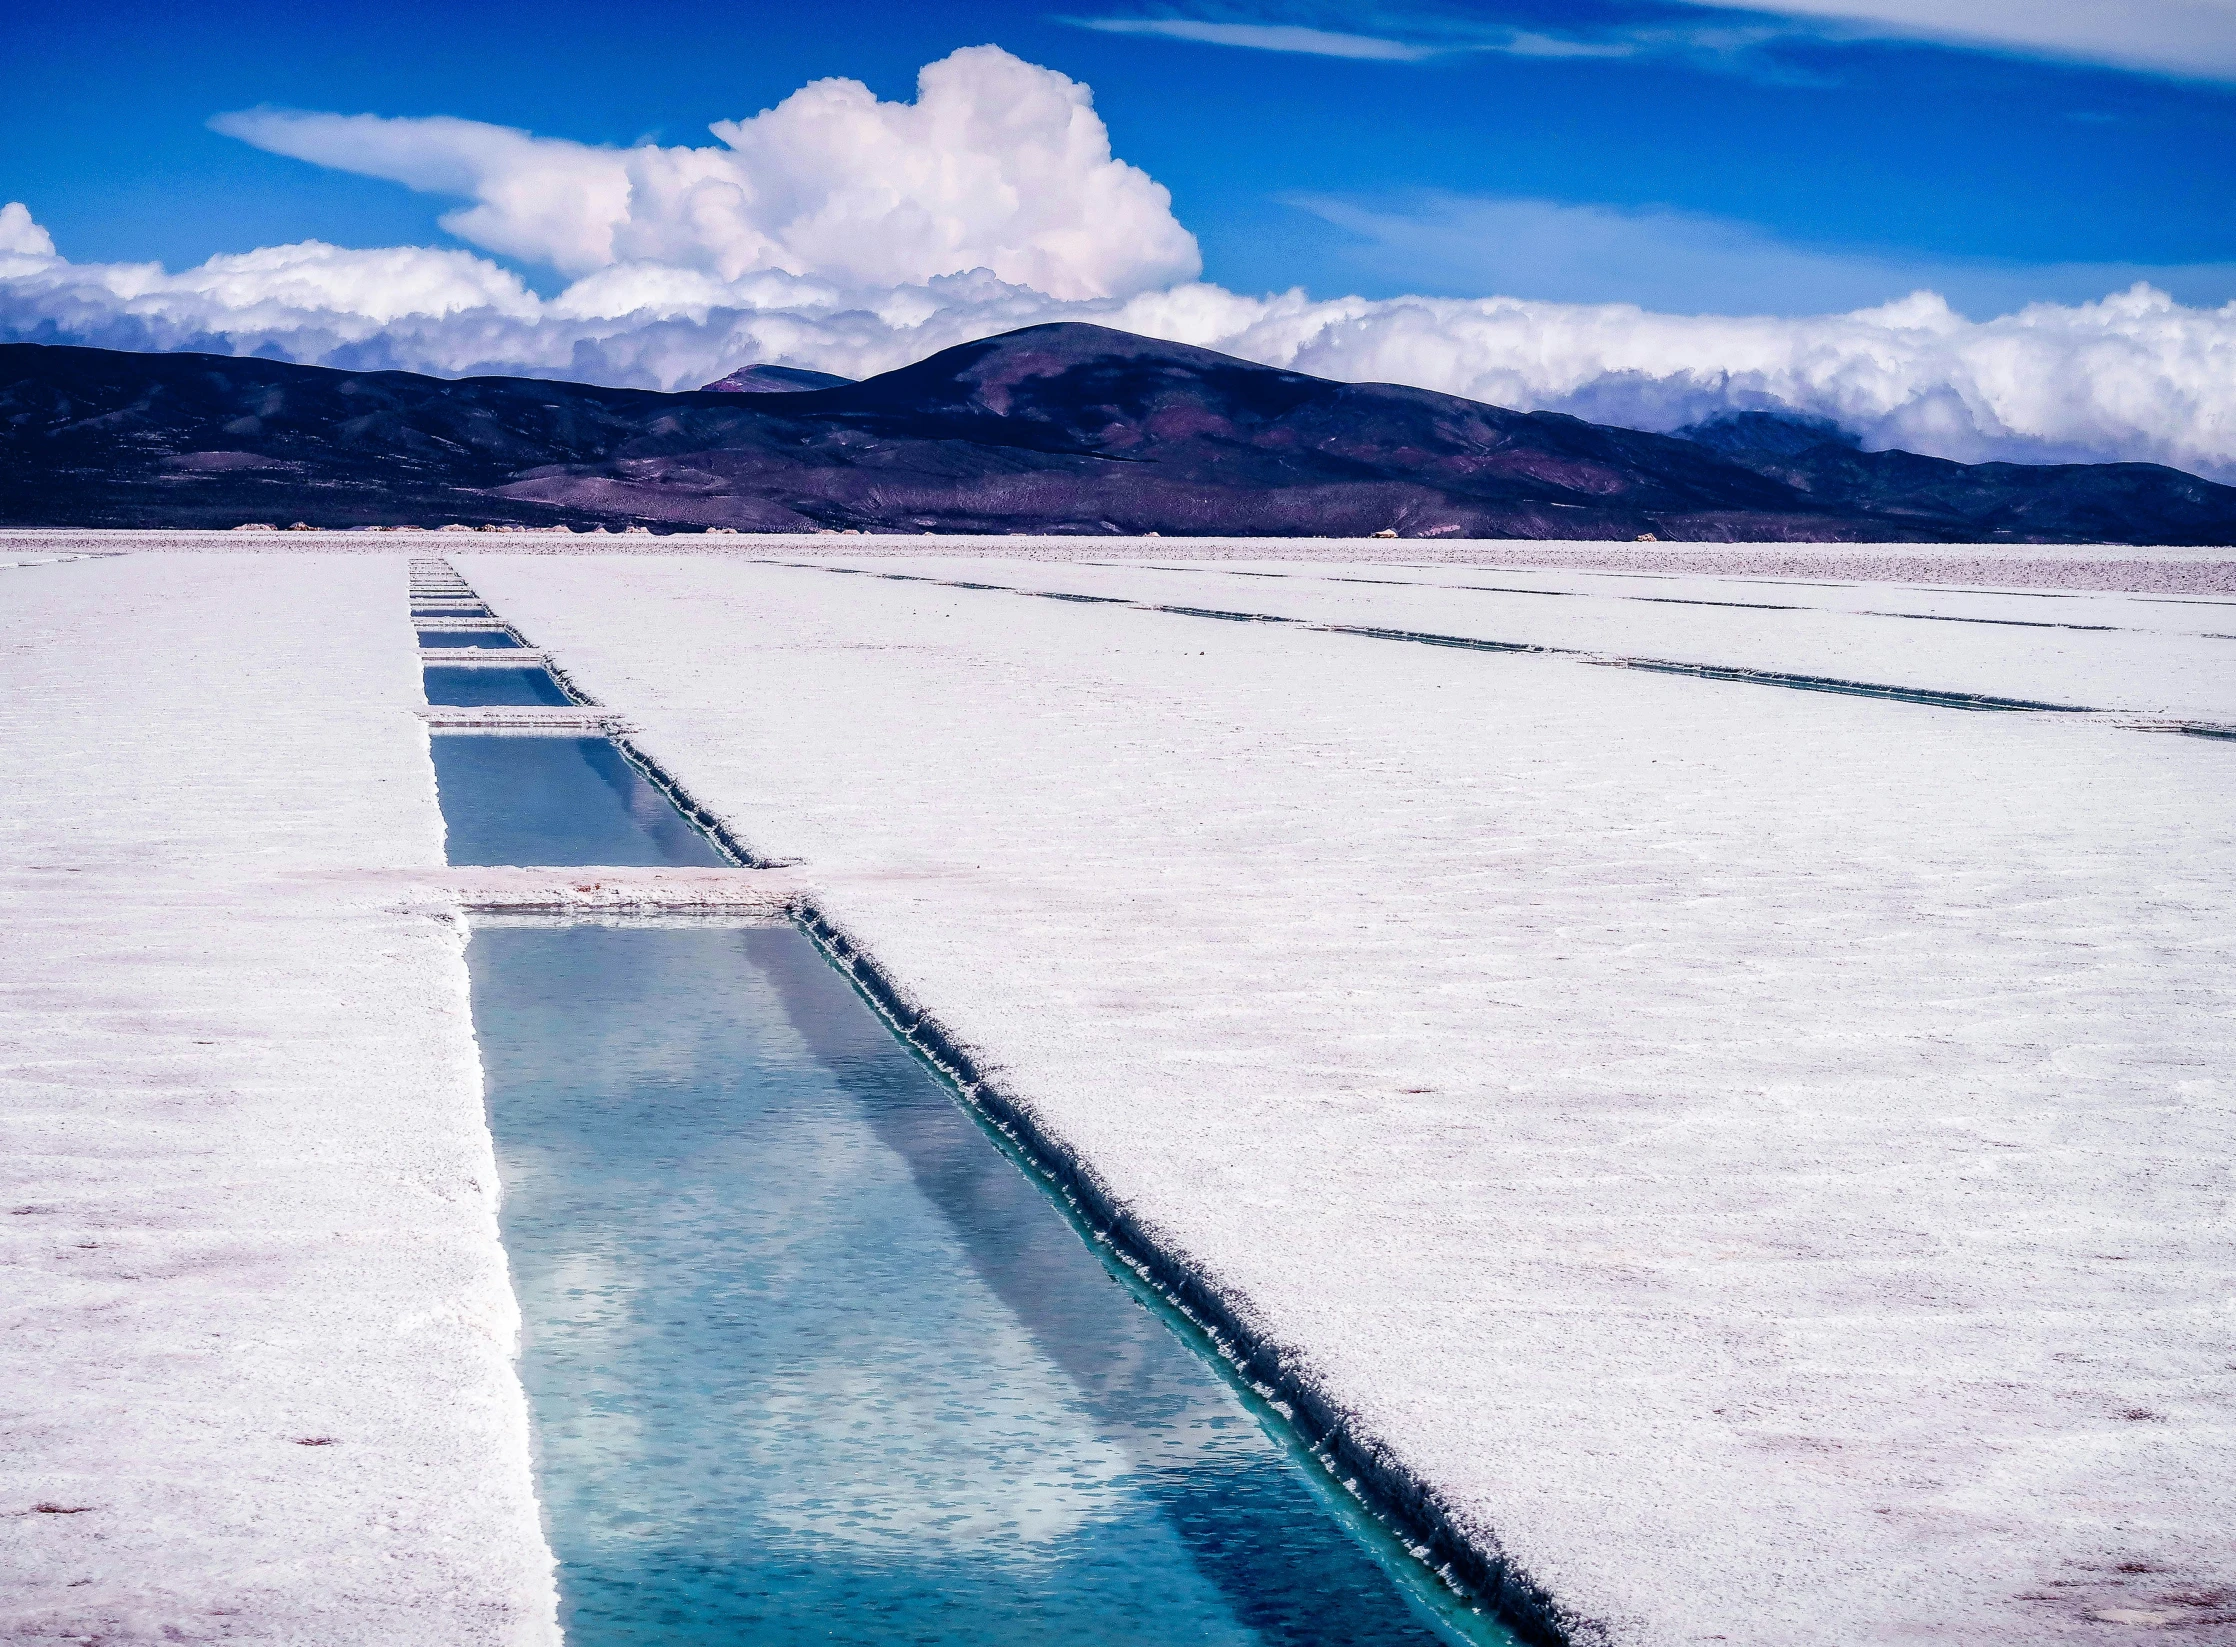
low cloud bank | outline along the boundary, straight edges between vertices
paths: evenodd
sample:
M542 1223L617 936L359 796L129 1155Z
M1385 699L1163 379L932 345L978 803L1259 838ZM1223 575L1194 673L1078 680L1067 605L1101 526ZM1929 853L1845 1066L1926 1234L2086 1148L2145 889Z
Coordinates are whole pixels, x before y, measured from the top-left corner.
M1930 292L1853 313L1796 317L1679 316L1622 305L1490 299L1250 297L1194 281L1195 247L1147 176L1115 160L1083 86L987 47L927 67L916 104L880 104L854 82L821 81L753 120L719 127L726 150L597 150L465 122L259 115L257 142L479 201L450 225L485 245L546 261L578 277L554 298L539 297L511 272L468 251L410 247L352 250L313 241L212 258L194 269L69 262L22 204L0 206L0 339L270 356L352 369L543 376L658 389L691 388L757 360L866 377L954 344L1042 321L1088 320L1339 380L1400 382L1509 406L1667 431L1727 409L1785 409L1833 419L1867 442L1973 461L2149 460L2236 480L2236 307L2188 308L2145 284L2089 304L2036 304L1988 321L1967 320Z

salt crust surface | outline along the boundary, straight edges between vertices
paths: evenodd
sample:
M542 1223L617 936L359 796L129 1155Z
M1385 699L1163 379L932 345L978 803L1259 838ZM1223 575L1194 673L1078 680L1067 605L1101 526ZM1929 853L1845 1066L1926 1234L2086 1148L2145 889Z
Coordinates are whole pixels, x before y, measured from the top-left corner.
M912 534L475 534L452 532L290 532L250 536L222 531L123 532L65 528L0 531L0 551L38 554L161 550L291 552L474 552L497 546L514 553L760 556L770 554L972 555L1036 561L1158 557L1247 562L1260 560L1517 566L1770 578L1843 578L1877 582L2142 592L2195 595L2236 594L2236 549L2119 546L1601 543L1534 540L1177 538Z
M2236 598L2224 604L2146 600L2111 594L2023 596L1676 577L1620 577L1570 572L1406 570L1381 565L1163 564L1153 567L1042 565L1020 568L955 557L912 561L904 568L865 558L833 562L873 573L936 577L1348 625L1421 631L1618 657L1755 669L2121 711L2147 717L2236 722Z
M498 610L643 731L639 742L762 854L803 859L823 907L1108 1189L1411 1470L1597 1633L1622 1644L2236 1640L2236 1431L2231 1412L2231 1009L2236 1006L2236 763L2225 744L2052 716L1988 715L746 564L723 557L457 556ZM1990 628L1957 627L1934 660L1983 690L2039 691L2003 666L2141 681L2130 655L2009 653ZM1356 614L1451 631L1482 597L1367 590ZM1655 656L1696 657L1714 636L1696 607L1620 618ZM1866 679L1917 661L1887 623L1850 639ZM977 561L979 581L1026 580L1049 569ZM1784 645L1797 614L1762 613L1761 644Z
M523 1403L510 1360L517 1322L493 1215L496 1182L471 1031L461 931L400 882L443 857L401 558L205 555L98 559L0 570L0 737L7 751L6 848L0 874L0 1391L0 1640L228 1641L379 1646L557 1642L550 1565L531 1492Z

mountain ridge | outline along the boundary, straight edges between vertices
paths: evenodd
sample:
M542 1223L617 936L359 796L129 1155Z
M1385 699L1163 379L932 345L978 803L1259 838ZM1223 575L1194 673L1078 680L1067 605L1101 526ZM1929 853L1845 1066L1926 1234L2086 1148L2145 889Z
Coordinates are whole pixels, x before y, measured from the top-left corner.
M1341 383L1099 327L1062 322L975 341L863 381L804 388L788 367L781 393L710 388L671 394L521 378L438 379L397 372L358 373L231 356L123 353L61 345L0 344L0 523L156 527L304 520L316 525L504 523L747 529L1199 535L1517 537L1584 539L2217 543L2236 541L2236 490L2155 465L1966 465L1904 453L1865 453L1842 439L1725 431L1711 441L1600 426L1558 413L1519 412L1406 386Z

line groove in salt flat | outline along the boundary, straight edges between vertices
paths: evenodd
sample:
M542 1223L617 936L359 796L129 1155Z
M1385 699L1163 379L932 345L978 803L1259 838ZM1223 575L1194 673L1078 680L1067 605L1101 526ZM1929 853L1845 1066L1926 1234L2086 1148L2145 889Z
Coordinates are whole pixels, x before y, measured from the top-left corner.
M1269 1342L1176 1251L1111 1195L1099 1175L981 1065L970 1049L924 1008L809 894L791 912L828 961L851 982L894 1033L949 1080L958 1099L998 1136L1031 1175L1047 1180L1080 1233L1176 1313L1191 1342L1263 1406L1259 1418L1323 1470L1376 1528L1495 1629L1499 1637L1543 1647L1587 1647L1603 1638L1595 1621L1579 1617L1495 1550L1470 1541L1453 1506L1435 1484L1411 1475L1352 1434L1345 1413L1285 1363L1280 1346Z
M2039 712L2089 715L2103 712L2081 706L1882 685L1853 681L1720 666L1678 663L1638 658L1593 658L1585 661L1604 666L1680 675L1719 681L1769 685L1798 690L1875 698L1939 707L1992 712Z
M794 860L771 861L757 857L735 836L725 823L690 794L681 783L629 740L626 718L598 708L593 700L578 692L568 677L508 626L506 632L524 641L520 647L494 654L545 669L567 694L586 699L576 710L480 708L472 709L431 708L421 712L434 728L449 732L495 732L521 735L576 736L586 732L607 737L622 760L638 773L710 842L715 851L743 869L775 869L789 867ZM422 662L448 662L452 653L421 651Z
M1949 614L1668 596L1627 595L1594 590L1507 585L1490 586L1465 583L1328 575L1322 581L1363 585L1569 599L1601 599L1736 610L1788 612L1818 612L1903 620L1969 623L1998 627L2031 628L2089 633L2164 633L2156 630L2123 630L2120 626ZM1313 579L1316 574L1296 572L1277 573L1229 568L1161 566L1152 569L1198 576L1211 569L1223 576L1282 579ZM1983 594L2000 598L2079 599L2076 595L2035 591L1972 590L1955 588L1932 590L1936 593ZM2229 640L2236 636L2190 632L2185 638ZM1642 574L1599 574L1606 577L1647 576ZM1860 588L1866 585L1843 584L1835 587Z
M524 639L504 624L490 616L470 617L420 617L415 615L412 619L414 630L427 633L484 633L509 635L513 640L524 643Z
M922 583L965 590L1011 593L1030 597L1124 605L1149 612L1232 622L1293 626L1316 631L1470 651L1559 657L1599 665L1724 682L1759 685L1968 711L2031 712L2089 715L2105 713L2087 706L1850 680L1736 666L1688 663L1638 657L1599 656L1577 649L1439 633L1348 624L1318 623L1292 616L1124 600L1118 597L1085 597L1046 590L891 573L865 573L886 581ZM859 569L782 563L797 569L857 573ZM1733 604L1729 603L1656 602L1660 604Z
M644 871L588 869L555 876L551 870L484 871L482 881L468 881L445 889L468 908L511 916L781 913L795 920L898 1035L955 1083L955 1096L984 1117L1036 1178L1048 1178L1091 1244L1111 1249L1124 1269L1179 1314L1181 1327L1206 1338L1213 1355L1236 1363L1233 1376L1260 1404L1260 1418L1341 1485L1346 1514L1364 1516L1356 1531L1369 1542L1397 1546L1387 1553L1421 1565L1400 1582L1423 1589L1418 1603L1472 1639L1509 1641L1505 1628L1483 1624L1482 1608L1517 1626L1527 1640L1579 1640L1586 1632L1523 1573L1495 1560L1456 1532L1432 1486L1391 1471L1383 1459L1354 1445L1338 1413L1311 1387L1283 1373L1277 1356L1265 1356L1264 1381L1251 1369L1263 1350L1245 1324L1178 1259L1128 1219L931 1018L908 1009L906 996L797 881L765 872L652 871L652 877L694 876L682 885L649 877ZM613 740L632 764L723 852L743 863L756 861L720 820L693 801L659 767L623 741ZM1447 1614L1452 1595L1467 1603Z

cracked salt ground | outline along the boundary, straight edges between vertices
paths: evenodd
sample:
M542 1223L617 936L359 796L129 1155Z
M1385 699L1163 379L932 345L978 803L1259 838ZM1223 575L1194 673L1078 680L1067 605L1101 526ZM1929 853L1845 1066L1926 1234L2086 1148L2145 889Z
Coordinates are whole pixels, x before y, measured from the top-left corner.
M49 775L1 794L0 947L0 1438L0 1641L212 1641L308 1647L554 1647L549 1560L530 1487L526 1409L510 1359L517 1316L502 1259L459 930L396 880L446 873L402 564L393 557L217 555L109 557L9 571L0 610L0 741L11 770Z
M2228 1340L2233 770L2212 743L2138 737L2072 716L1977 715L1040 600L672 559L475 561L476 580L656 757L762 849L808 860L814 900L1111 1195L1451 1516L1553 1590L1586 1642L2140 1647L2236 1629ZM403 570L388 556L187 552L9 569L0 728L18 768L47 776L7 791L0 1195L0 1362L17 1517L0 1543L0 1638L542 1647L555 1640L459 937L442 882L518 907L787 906L801 883L727 884L744 870L637 870L590 894L536 871L446 870ZM2198 716L2226 694L2188 641L1881 619L1630 603L1554 644ZM2134 588L2190 631L2228 570L2083 552L2039 573L2136 629ZM1500 596L1395 590L1318 619L1532 639ZM1161 573L1112 594L1224 609L1260 602ZM1964 610L2073 609L2064 596L1976 594Z

